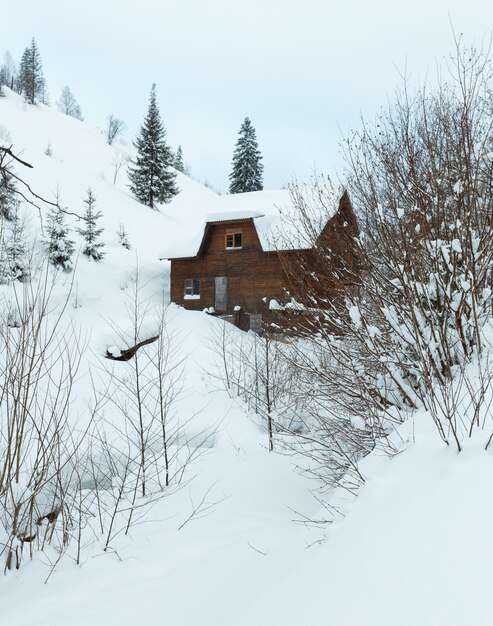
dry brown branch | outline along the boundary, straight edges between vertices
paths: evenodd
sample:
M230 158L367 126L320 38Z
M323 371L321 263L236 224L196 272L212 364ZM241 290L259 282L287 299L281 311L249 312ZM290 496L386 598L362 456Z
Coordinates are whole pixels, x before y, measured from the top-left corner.
M159 339L159 335L157 335L140 342L131 348L121 351L120 356L115 356L107 350L105 358L115 361L127 361L134 357L137 351L138 350L145 345L153 343Z
M9 156L16 161L21 164L29 168L33 168L33 166L27 162L21 159L12 152L12 146L8 147L8 148L1 146L0 147L0 151ZM0 166L2 165L3 157L0 160Z

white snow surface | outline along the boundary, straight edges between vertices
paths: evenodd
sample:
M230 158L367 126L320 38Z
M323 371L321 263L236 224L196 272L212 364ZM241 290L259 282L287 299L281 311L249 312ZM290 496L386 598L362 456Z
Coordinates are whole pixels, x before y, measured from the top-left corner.
M493 545L490 532L493 524L492 455L472 438L461 455L443 445L427 415L419 414L395 434L395 444L401 452L392 459L375 451L360 463L366 482L356 498L344 492L332 494L331 504L341 512L330 525L311 527L292 521L306 516L317 519L326 514L309 492L314 485L295 470L301 459L267 450L266 437L239 403L229 397L214 378L217 357L213 348L223 321L204 314L170 307L169 331L186 361L186 390L179 411L196 413L196 428L219 423L213 446L192 467L194 478L184 488L155 505L147 522L134 525L128 536L121 534L110 552L104 552L98 541L83 547L81 566L66 556L56 565L48 553L37 553L33 561L1 578L2 623L18 626L123 626L172 624L176 626L460 626L489 626L492 622L489 600ZM106 348L122 349L116 329L126 327L125 299L138 261L144 293L156 304L167 297L167 274L158 257L164 247L186 242L186 235L210 212L232 203L242 212L254 193L225 199L179 174L180 195L158 212L139 205L128 192L123 171L114 186L112 160L118 150L132 152L124 146L108 147L98 131L44 106L31 107L6 89L7 97L0 99L0 132L35 169L16 168L39 193L52 197L58 184L62 203L75 212L83 210L82 200L88 185L94 190L103 218L107 257L98 264L79 257L70 315L89 335L88 364L98 364ZM179 528L203 496L212 505L206 516ZM123 221L133 247L130 252L119 246L115 233ZM85 377L73 412L76 419L92 385ZM274 206L287 194L261 193ZM142 336L155 331L151 321L142 320ZM38 214L30 208L32 229L40 231ZM263 206L252 207L252 211L272 216ZM54 157L43 154L50 141Z

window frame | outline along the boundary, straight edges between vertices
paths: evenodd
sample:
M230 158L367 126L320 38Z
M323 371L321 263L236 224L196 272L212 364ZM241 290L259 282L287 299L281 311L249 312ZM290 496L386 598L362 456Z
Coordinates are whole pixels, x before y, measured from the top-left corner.
M236 229L227 229L225 233L224 244L226 250L239 250L243 248L243 230L238 228ZM240 245L235 245L236 241L235 240L238 235L240 238ZM228 237L232 237L232 241L233 245L231 246L228 245Z
M201 279L193 278L184 278L184 299L200 299L201 295Z

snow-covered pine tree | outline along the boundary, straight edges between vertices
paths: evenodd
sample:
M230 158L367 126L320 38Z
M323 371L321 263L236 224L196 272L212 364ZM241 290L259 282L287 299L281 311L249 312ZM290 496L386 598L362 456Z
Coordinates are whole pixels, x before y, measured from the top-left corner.
M258 148L255 130L249 118L246 117L240 129L239 136L235 148L232 164L232 171L229 177L230 181L230 193L239 193L263 190L263 171L264 167L261 162L262 156Z
M0 284L6 284L14 280L24 281L29 275L29 263L27 257L27 244L25 234L25 226L24 222L19 215L18 205L17 205L9 222L0 215Z
M60 98L57 102L57 107L59 111L67 115L75 118L79 120L83 121L83 115L82 117L81 109L77 101L68 86L63 86Z
M85 243L82 253L90 259L97 261L101 260L105 254L102 250L104 243L96 243L104 229L96 227L96 223L102 215L101 211L95 212L95 205L96 199L91 188L88 188L86 198L84 202L86 209L83 219L84 223L84 228L77 229L77 232L83 236Z
M30 273L29 266L28 251L28 247L25 234L25 223L19 214L19 209L17 205L12 218L7 227L7 235L5 243L6 247L6 254L9 272L12 280L17 280L22 282L28 278Z
M48 215L47 239L46 244L48 252L49 261L54 267L63 269L65 271L70 271L72 268L71 258L75 248L75 242L68 237L69 229L65 223L65 216L62 210L58 208L54 208Z
M178 171L182 173L186 172L185 171L185 167L183 159L183 155L181 145L179 145L174 160L173 167Z
M14 90L16 86L17 78L18 78L16 65L12 57L11 53L7 51L4 56L4 61L0 69L0 90L2 85Z
M0 218L7 220L12 220L17 208L18 202L16 192L16 188L14 180L7 169L5 169L0 172Z
M173 157L172 152L165 139L166 135L157 104L155 83L151 88L148 112L141 128L140 134L134 143L137 153L136 159L129 168L128 173L130 181L130 190L140 202L154 209L156 204L169 202L179 191L175 181L176 173L171 169L173 165Z
M7 252L6 241L7 237L6 232L6 223L5 219L0 216L0 285L7 284L10 279L10 273L8 265Z
M0 67L0 96L3 96L2 90L2 86L10 84L9 83L7 68L3 65L1 66Z
M35 39L33 38L31 44L25 50L22 57L19 74L19 93L23 94L26 100L30 104L35 104L39 101L47 103L46 85L43 73L41 58L39 52Z

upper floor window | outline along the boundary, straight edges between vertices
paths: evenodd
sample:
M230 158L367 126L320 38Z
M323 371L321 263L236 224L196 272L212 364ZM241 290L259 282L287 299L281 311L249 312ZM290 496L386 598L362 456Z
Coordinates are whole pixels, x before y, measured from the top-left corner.
M241 249L243 241L242 236L243 234L241 229L237 229L235 230L230 230L226 231L225 238L225 249Z
M184 290L184 299L200 299L200 279L187 278L189 279L185 279Z

